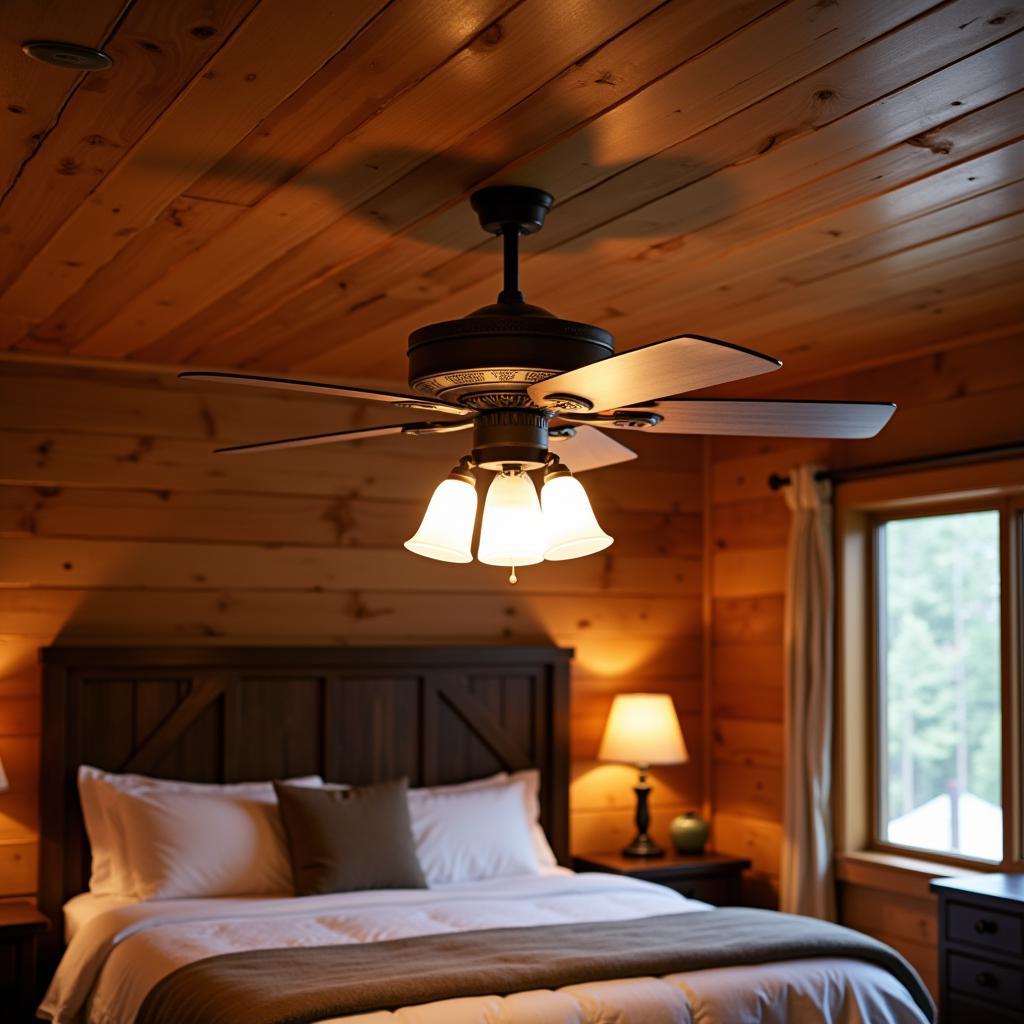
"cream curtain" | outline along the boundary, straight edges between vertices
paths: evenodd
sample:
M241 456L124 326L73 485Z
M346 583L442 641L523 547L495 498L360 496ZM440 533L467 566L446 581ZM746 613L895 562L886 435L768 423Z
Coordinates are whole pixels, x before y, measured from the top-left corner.
M831 485L815 480L816 466L802 466L790 471L790 485L784 492L792 514L788 550L788 572L785 617L785 727L784 830L780 886L781 910L827 919L835 918L834 888L832 868L831 765L834 606Z

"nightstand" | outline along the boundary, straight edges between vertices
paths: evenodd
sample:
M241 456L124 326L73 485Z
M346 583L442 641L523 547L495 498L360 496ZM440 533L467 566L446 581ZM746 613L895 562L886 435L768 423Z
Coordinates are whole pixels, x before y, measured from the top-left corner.
M36 990L36 938L49 928L49 921L28 902L0 903L0 1006L14 1007L14 1014L8 1018L13 1022L31 1021L34 1017Z
M966 1024L984 1020L988 1024L1024 1024L1024 875L990 874L932 880L929 888L939 896L939 922L940 1012L943 1024Z
M667 851L664 857L646 859L625 857L619 852L582 854L573 858L573 868L579 872L601 872L625 875L663 885L687 897L705 901L717 906L734 905L739 901L742 872L751 866L750 860L708 852L690 855Z

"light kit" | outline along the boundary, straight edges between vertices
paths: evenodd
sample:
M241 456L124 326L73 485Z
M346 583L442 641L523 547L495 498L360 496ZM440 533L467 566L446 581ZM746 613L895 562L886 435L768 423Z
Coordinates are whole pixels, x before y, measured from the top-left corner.
M554 454L549 454L539 502L534 481L522 464L505 464L495 473L487 489L477 556L482 563L511 568L510 582L517 582L516 568L542 562L567 560L595 553L614 543L598 524L583 486ZM467 455L436 488L417 531L404 545L411 552L437 560L463 563L472 561L471 547L477 508L475 465Z
M513 583L516 567L582 557L606 549L614 540L602 530L576 474L636 458L636 454L604 432L641 430L647 433L836 438L871 438L887 423L896 407L884 402L687 398L684 393L777 370L779 360L740 346L694 334L681 334L616 355L613 336L599 326L560 318L525 301L519 286L519 240L540 230L554 202L550 193L527 186L499 185L475 191L470 200L484 230L502 238L504 283L496 301L459 319L426 325L413 331L408 342L409 393L375 390L343 384L220 371L186 371L180 377L360 399L447 417L219 448L220 453L252 453L386 437L474 431L471 449L434 491L418 529L404 547L424 557L458 563L471 562L478 501L476 486L481 471L492 473L484 502L477 556L482 563L510 568ZM543 477L540 497L531 474Z

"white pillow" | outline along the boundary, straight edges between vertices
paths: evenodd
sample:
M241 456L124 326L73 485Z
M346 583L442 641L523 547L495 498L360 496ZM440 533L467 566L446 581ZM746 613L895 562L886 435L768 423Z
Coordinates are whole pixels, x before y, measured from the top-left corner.
M123 794L170 793L218 794L276 802L271 782L248 782L224 785L193 783L177 780L165 780L140 775L110 773L83 764L78 771L78 786L85 825L91 848L92 860L89 890L96 895L133 896L135 885L119 812ZM286 781L296 785L323 785L323 780L318 776L305 776Z
M287 894L293 889L283 830L273 791L261 800L235 795L152 791L121 795L119 808L134 885L134 894L142 900L224 896Z
M534 848L530 825L521 785L505 785L472 786L455 791L414 790L408 793L412 829L418 858L428 884L432 886L507 876L539 873L540 867Z
M465 783L409 790L411 816L415 819L417 794L458 793L507 786L517 787L521 792L530 829L531 841L539 867L552 867L557 865L557 860L549 844L540 822L540 772L535 769L519 770L511 775L504 771L485 778Z

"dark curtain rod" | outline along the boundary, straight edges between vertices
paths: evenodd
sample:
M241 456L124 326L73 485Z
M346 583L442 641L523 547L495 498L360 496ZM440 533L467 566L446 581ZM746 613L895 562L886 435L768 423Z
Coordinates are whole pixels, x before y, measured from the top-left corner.
M847 469L823 470L816 473L816 479L840 483L864 478L885 476L907 471L964 464L989 459L1004 459L1024 454L1024 441L917 458L891 461ZM773 473L768 478L769 486L774 492L790 484L790 476Z

